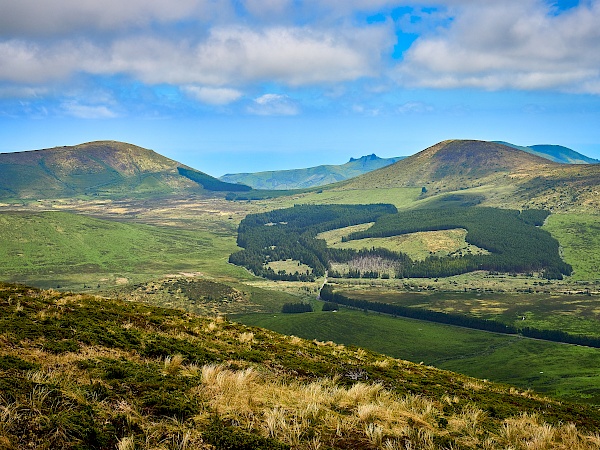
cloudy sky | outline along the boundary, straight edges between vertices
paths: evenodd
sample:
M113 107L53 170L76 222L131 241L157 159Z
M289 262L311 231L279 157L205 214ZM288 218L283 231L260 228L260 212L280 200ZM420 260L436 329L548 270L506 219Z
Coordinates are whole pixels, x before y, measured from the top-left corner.
M347 162L347 158L373 153L383 156L410 155L443 139L461 138L508 141L519 145L560 144L600 159L600 0L425 0L405 1L381 0L121 0L0 0L0 152L35 149L105 139L125 141L149 148L216 176L229 172L268 170Z

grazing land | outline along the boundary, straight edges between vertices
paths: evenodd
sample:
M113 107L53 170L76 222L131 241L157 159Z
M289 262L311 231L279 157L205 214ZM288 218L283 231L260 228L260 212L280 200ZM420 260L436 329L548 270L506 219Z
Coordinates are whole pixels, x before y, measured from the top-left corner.
M544 293L544 281L531 281L532 290L517 293L467 292L426 291L420 292L402 292L397 289L376 288L355 285L346 287L339 292L351 298L421 309L475 317L493 320L519 328L527 326L533 328L545 330L561 330L571 334L594 337L600 337L598 322L600 318L600 298L597 294L588 295L586 290L568 294L554 293Z
M391 251L405 253L413 260L422 261L431 256L443 257L448 256L461 256L469 254L489 254L488 251L466 242L467 229L456 229L408 233L396 236L381 238L364 238L344 242L342 238L355 232L366 231L373 223L338 229L318 234L317 238L326 240L328 246L332 248L360 250L374 248L384 248Z
M234 274L242 279L247 276L244 271L227 264L227 253L237 250L233 239L202 231L189 231L157 226L109 221L62 212L24 213L0 213L0 225L3 230L0 240L0 271L8 281L34 282L40 286L77 290L96 289L143 280L172 273L186 272L200 272L225 276Z
M544 226L559 242L562 248L562 256L573 268L573 280L600 280L600 215L584 214L554 214L549 216Z
M319 312L294 315L277 314L236 316L235 320L251 325L264 327L281 333L295 335L308 339L328 340L349 345L355 345L404 359L454 371L476 377L510 384L524 388L546 393L560 398L600 404L600 374L596 369L600 364L600 349L548 342L408 319L350 310L344 308L338 312Z

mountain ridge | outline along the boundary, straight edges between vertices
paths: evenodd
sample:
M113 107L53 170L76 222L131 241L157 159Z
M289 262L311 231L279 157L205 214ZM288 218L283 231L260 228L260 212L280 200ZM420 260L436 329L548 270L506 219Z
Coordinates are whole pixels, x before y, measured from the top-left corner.
M373 154L357 158L350 158L347 163L339 165L323 165L306 168L274 171L265 171L249 173L226 174L220 177L220 180L232 183L242 183L257 189L272 189L277 190L302 189L321 186L346 180L396 162L405 157L381 158Z
M594 159L580 153L567 147L556 145L540 145L522 146L502 141L493 141L496 143L509 146L535 155L540 156L555 162L567 164L596 164L600 163L600 160Z

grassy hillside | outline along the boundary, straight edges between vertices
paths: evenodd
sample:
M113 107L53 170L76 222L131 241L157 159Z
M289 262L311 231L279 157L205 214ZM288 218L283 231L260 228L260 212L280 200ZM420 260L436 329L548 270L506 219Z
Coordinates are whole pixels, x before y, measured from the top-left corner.
M567 400L600 404L600 375L596 369L600 363L600 349L546 342L403 318L396 318L371 312L367 313L342 308L338 313L320 312L301 314L260 314L237 316L235 320L251 325L264 327L285 334L358 346L396 357L498 382L509 383L524 389L531 389ZM571 361L567 366L565 360Z
M82 196L127 197L160 196L174 193L210 191L236 187L221 182L213 177L192 169L150 150L130 144L111 141L97 141L70 147L59 147L41 150L0 154L0 171L4 176L0 180L0 200L59 198Z
M325 165L308 168L250 173L227 174L219 179L231 183L242 183L250 186L255 189L280 190L309 188L342 181L394 163L403 158L380 158L373 154L356 159L351 158L349 162L341 165Z
M527 392L331 343L313 342L234 324L222 319L208 319L181 312L80 295L65 294L2 284L0 288L0 385L0 445L5 448L124 449L142 448L255 449L330 449L477 448L569 448L573 450L598 448L600 415L594 408L561 402Z
M453 140L444 141L396 163L330 187L336 190L386 189L408 187L421 189L420 202L425 203L430 201L437 202L440 196L449 195L471 196L484 206L498 206L506 208L542 208L558 212L600 212L600 202L598 195L600 191L600 164L560 164L500 143L479 141Z
M237 248L233 239L219 236L203 231L187 231L170 228L102 220L75 214L60 212L28 213L0 213L0 222L3 232L0 236L0 271L4 280L37 281L36 285L77 289L83 289L83 283L95 289L99 283L103 287L127 282L137 278L144 279L171 273L204 271L226 275L233 270L243 279L243 271L237 270L226 263L228 254Z

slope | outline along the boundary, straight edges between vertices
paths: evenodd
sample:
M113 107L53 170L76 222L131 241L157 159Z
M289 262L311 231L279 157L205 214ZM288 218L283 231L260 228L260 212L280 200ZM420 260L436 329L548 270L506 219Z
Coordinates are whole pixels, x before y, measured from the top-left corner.
M220 181L152 151L130 144L112 141L99 141L72 146L30 151L0 154L0 199L32 199L59 198L81 196L125 197L130 195L145 196L153 196L184 192L202 192L205 180L214 184L224 185ZM181 169L203 177L197 182L191 177L180 173Z
M342 165L322 165L310 168L250 173L228 174L224 175L218 179L231 183L242 183L256 189L273 189L278 190L301 189L319 186L346 180L394 163L404 157L386 158L380 158L373 154L356 159L351 158L349 162Z
M344 190L388 189L402 187L418 187L422 189L421 199L428 202L434 201L436 207L449 202L453 204L480 204L512 208L541 208L553 211L590 212L600 212L600 164L560 164L506 145L491 142L468 140L452 140L441 142L397 163L341 183L333 188Z
M103 448L292 449L463 448L566 448L577 450L597 448L600 415L597 409L558 401L519 390L329 342L308 341L236 324L220 318L208 319L188 313L89 296L32 289L22 286L0 284L0 334L3 344L0 356L0 445L4 448Z
M501 141L497 141L497 143L509 146L535 155L540 156L555 162L567 164L598 164L600 161L586 156L569 148L558 145L543 145L521 146Z

